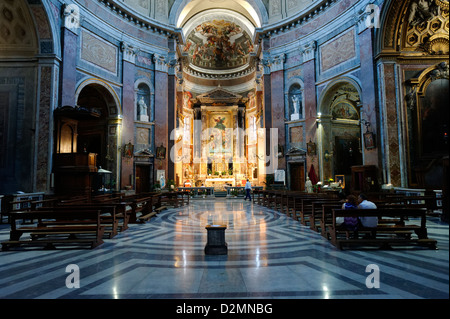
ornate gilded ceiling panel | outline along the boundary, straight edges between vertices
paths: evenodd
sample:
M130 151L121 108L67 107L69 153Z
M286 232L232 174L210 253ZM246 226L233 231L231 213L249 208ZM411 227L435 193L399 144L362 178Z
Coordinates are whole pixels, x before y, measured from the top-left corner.
M248 63L250 53L253 51L253 45L250 37L245 30L235 23L224 20L214 20L202 23L192 30L188 37L183 51L188 53L189 58L189 62L195 66L212 70L221 70L238 68Z

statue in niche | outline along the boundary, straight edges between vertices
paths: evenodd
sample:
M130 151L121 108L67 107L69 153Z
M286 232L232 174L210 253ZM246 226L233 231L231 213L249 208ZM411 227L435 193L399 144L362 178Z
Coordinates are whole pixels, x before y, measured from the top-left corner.
M440 14L439 9L440 7L436 4L434 0L414 0L411 5L410 9L410 13L408 18L408 22L413 26L421 24L421 23L429 21Z
M293 95L291 98L292 103L293 107L293 114L291 114L291 120L296 120L300 119L300 96L298 95Z
M138 102L139 116L139 120L142 121L148 122L149 121L148 110L147 104L145 103L144 98L145 97L141 96Z

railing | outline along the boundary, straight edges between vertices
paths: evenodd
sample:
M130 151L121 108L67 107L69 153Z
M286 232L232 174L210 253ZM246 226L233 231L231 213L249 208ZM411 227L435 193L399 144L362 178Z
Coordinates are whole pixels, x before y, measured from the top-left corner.
M227 197L233 197L238 196L242 197L245 196L245 187L239 186L225 186L225 188L227 192ZM261 190L264 188L261 186L254 186L253 185L252 190Z
M176 189L183 191L188 191L190 192L190 196L195 197L201 197L205 196L211 197L215 197L214 192L214 187L207 187L201 186L203 187L179 187Z

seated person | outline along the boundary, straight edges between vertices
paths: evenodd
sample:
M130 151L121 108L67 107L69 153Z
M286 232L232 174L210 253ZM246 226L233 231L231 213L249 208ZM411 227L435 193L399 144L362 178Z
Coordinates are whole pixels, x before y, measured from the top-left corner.
M358 218L356 217L337 217L336 220L336 225L343 225L349 230L356 230L358 226ZM358 207L358 202L356 196L350 194L347 198L346 202L342 204L342 209L357 209Z
M359 209L377 209L377 207L373 202L369 201L366 195L362 193L361 193L358 198L359 205L358 206ZM365 227L376 227L378 223L378 217L374 216L369 216L371 217L360 217L361 224Z

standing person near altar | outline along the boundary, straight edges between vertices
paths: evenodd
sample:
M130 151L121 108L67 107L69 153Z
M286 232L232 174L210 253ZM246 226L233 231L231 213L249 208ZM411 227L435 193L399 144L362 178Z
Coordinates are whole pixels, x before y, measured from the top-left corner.
M251 195L250 193L252 188L249 180L248 178L245 186L246 195L244 200L245 200L247 199L248 197L251 202Z

